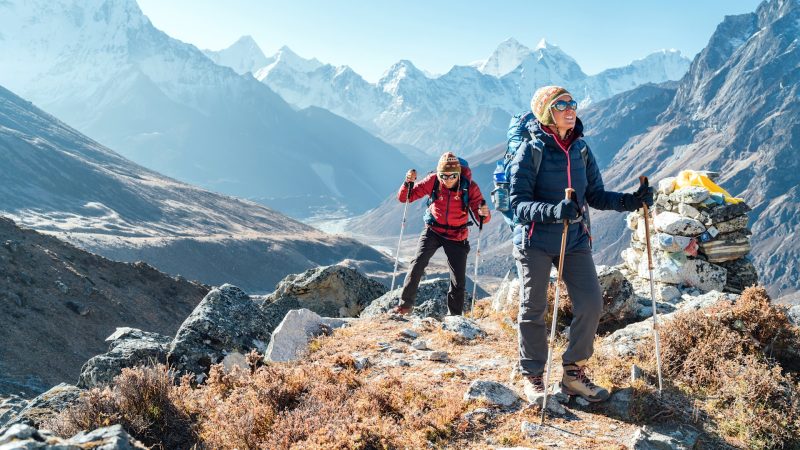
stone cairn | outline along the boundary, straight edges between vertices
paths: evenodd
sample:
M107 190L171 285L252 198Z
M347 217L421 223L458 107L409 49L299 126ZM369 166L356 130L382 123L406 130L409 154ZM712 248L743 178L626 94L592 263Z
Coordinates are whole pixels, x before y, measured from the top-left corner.
M691 186L675 190L675 177L670 177L659 181L654 204L650 211L651 248L653 253L653 279L657 282L680 287L694 287L704 291L716 290L722 292L741 293L743 289L757 282L757 274L754 266L747 256L750 251L748 220L749 207L745 202L727 203L722 194L714 193L703 187ZM649 279L644 218L639 211L627 215L627 227L632 230L631 246L621 253L628 269L643 279ZM701 172L712 180L717 178L718 174L711 172Z

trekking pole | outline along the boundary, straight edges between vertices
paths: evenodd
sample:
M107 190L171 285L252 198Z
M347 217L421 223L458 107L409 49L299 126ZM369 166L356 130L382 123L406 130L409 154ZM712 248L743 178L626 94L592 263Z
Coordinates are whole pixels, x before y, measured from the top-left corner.
M481 243L480 239L484 220L484 216L479 215L479 230L477 240L477 247L474 266L473 285L473 289L470 307L470 314L472 314L477 290L477 279L479 262L480 252L480 247ZM480 205L481 207L485 205L487 201L482 200Z
M662 389L662 370L660 352L659 325L653 277L653 266L649 226L649 214L647 204L643 202L643 208L647 250L648 258L649 280L653 314L653 330L655 342L655 348L658 376L658 383L659 395L661 395ZM648 187L649 182L646 176L639 176L640 186Z
M399 240L398 239L398 243L395 260L391 285L390 292L394 290L397 270L399 259L399 253L401 245L403 234L406 224L406 218L408 206L410 202L411 191L413 187L414 182L407 182L405 184L407 188L407 194L405 203L404 208Z
M560 296L560 284L562 276L566 243L569 224L569 219L565 219L562 235L555 293L552 320L550 337L548 347L548 351L544 387L544 392L540 422L541 427L544 423L546 410L547 408L547 391L549 386L549 382L551 370L553 347L555 337ZM575 195L575 191L571 188L565 188L565 199L570 199Z

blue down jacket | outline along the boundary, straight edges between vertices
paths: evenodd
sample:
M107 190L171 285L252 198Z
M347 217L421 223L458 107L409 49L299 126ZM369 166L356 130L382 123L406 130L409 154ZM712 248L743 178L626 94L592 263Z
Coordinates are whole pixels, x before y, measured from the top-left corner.
M510 195L511 206L517 223L512 234L512 241L519 248L537 248L551 255L559 255L563 222L558 222L554 216L554 206L564 199L566 187L575 189L579 207L588 215L587 205L599 210L629 211L635 208L635 201L632 195L606 191L595 159L590 150L585 164L580 152L587 145L582 138L583 126L581 120L577 119L573 133L574 139L565 150L549 130L544 129L537 120L532 120L527 126L532 139L521 143L511 164ZM566 252L588 249L592 246L586 220L569 225ZM542 156L538 173L533 172L532 151L542 151Z

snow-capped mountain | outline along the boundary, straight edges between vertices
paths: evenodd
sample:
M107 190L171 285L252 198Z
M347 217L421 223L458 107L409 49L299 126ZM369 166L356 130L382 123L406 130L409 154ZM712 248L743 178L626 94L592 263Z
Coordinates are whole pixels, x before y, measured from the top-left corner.
M0 159L3 163L3 175L0 179L0 215L13 218L18 224L53 235L85 249L112 259L127 261L145 261L168 273L181 275L215 285L230 282L252 291L269 292L283 276L316 266L335 263L344 260L384 261L378 252L355 241L326 234L256 203L210 192L169 178L133 163L40 110L27 101L0 87Z
M394 180L389 180L372 165L377 158L384 165L406 167L411 164L399 151L351 123L325 111L298 111L250 75L241 76L229 68L217 65L197 48L174 39L153 27L134 0L47 0L15 1L0 2L0 67L15 69L0 71L0 82L93 138L120 151L125 156L145 166L181 180L240 197L256 198L270 205L291 205L296 215L310 214L302 208L347 208L352 211L364 211L396 189ZM313 65L281 54L281 65L309 71Z
M480 72L497 77L501 77L509 73L518 67L525 59L531 55L531 50L521 44L514 38L509 38L501 43L487 60L474 65ZM546 46L546 42L543 39L537 47Z
M445 74L432 78L408 60L401 60L388 69L376 84L368 83L348 66L314 65L312 71L298 70L296 60L292 64L276 61L256 73L256 78L268 85L290 103L300 107L316 105L348 118L412 155L414 147L430 155L437 155L446 150L452 150L465 155L492 147L504 136L510 115L528 109L530 98L537 87L547 84L560 84L568 87L580 101L582 107L645 83L679 79L687 71L689 60L676 51L661 51L621 68L610 69L593 76L586 75L576 61L556 46L543 40L532 50L512 38L500 44L488 59L464 66L455 66Z
M266 66L271 63L251 36L247 35L240 38L228 48L219 51L205 50L202 52L218 65L230 67L240 74L253 73L257 70Z

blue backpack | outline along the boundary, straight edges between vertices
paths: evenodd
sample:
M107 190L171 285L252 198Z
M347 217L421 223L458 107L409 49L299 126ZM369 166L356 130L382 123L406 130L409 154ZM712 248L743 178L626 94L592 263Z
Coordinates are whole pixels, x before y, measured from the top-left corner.
M503 158L497 161L495 170L493 174L494 189L491 193L491 199L495 210L499 211L508 225L513 229L518 222L510 205L510 196L511 164L518 150L531 139L528 129L528 124L535 118L531 110L514 115L511 119L507 132L507 147ZM542 149L534 145L532 153L534 171L538 173L542 157ZM585 166L588 166L588 146L584 146L581 153Z

